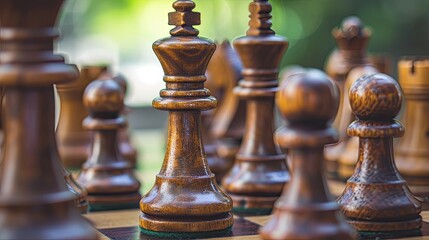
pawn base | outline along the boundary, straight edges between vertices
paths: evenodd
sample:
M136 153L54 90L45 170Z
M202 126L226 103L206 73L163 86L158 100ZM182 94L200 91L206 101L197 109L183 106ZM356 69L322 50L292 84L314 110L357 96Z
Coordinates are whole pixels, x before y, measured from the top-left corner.
M244 214L267 215L271 214L273 208L275 203L278 199L278 197L263 197L247 196L230 194L229 192L229 196L232 198L233 202L233 213Z
M359 232L370 232L375 233L390 232L405 231L414 230L418 230L421 228L422 224L422 219L423 218L419 217L414 219L401 221L383 222L376 222L366 221L352 220L348 219L347 222L354 227L355 230Z
M87 195L87 199L89 203L89 211L93 212L94 211L116 210L125 209L139 209L139 202L142 196L138 193L132 193L130 194L122 194L100 195Z
M182 216L178 217L158 216L150 215L143 213L140 216L140 228L146 233L150 235L154 235L158 236L163 235L173 237L180 232L183 236L187 236L191 233L206 233L216 231L223 231L227 230L231 228L233 223L233 216L231 213L227 213L211 216L190 216L186 217Z

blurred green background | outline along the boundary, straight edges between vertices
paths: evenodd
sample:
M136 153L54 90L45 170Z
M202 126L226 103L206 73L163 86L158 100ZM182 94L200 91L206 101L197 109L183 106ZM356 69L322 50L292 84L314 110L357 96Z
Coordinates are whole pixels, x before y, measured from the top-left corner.
M117 71L121 72L127 76L131 85L130 92L127 100L128 104L135 106L149 105L162 86L162 71L151 48L152 43L156 40L167 36L171 26L167 26L167 13L173 10L171 6L173 0L68 0L60 21L60 28L64 36L59 44L59 51L69 56L70 62L80 65L101 62L111 63ZM369 44L369 52L388 54L392 59L393 67L399 57L406 55L426 55L429 50L429 1L425 0L272 0L273 10L273 28L278 34L288 37L290 46L281 66L297 64L309 67L323 68L326 57L335 46L330 30L339 25L344 17L354 15L360 17L366 25L372 28L373 36ZM226 39L231 40L244 34L247 28L248 16L248 0L195 0L197 6L196 11L202 12L202 25L197 27L200 31L200 35L219 41Z
M125 75L129 84L127 102L133 111L128 115L131 124L133 144L139 152L139 175L143 180L142 193L147 192L153 184L155 175L159 171L165 151L166 135L165 127L167 116L165 112L155 110L150 106L152 100L164 86L162 69L152 49L152 43L158 39L166 37L172 27L167 25L167 13L172 11L172 0L67 0L60 21L60 27L62 38L57 45L57 50L67 55L70 62L79 66L106 63L111 64L114 71ZM360 17L367 26L371 27L373 35L368 47L370 52L387 54L391 57L393 76L398 58L405 55L427 55L429 51L429 0L272 0L273 10L273 29L280 35L286 36L290 42L290 47L282 63L282 67L298 64L307 67L323 68L325 60L336 44L331 34L332 29L340 24L345 17L352 15ZM219 41L226 39L232 40L237 37L244 35L247 29L249 0L195 0L197 6L196 11L202 12L202 25L197 27L200 31L200 35Z

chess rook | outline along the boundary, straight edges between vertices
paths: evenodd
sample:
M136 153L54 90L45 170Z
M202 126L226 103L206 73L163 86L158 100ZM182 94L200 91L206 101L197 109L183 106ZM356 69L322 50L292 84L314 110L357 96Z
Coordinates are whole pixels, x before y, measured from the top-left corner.
M392 231L415 230L421 228L422 220L419 214L421 210L421 204L412 195L406 183L397 171L393 155L393 137L400 137L405 133L402 125L394 119L397 115L401 108L403 97L402 91L398 83L387 75L381 74L368 74L356 80L351 87L349 94L350 105L353 112L358 119L351 124L347 130L348 135L359 137L359 150L358 161L355 172L347 182L345 190L337 200L349 223L353 225L356 230L363 232L387 232Z
M398 63L399 73L399 82L405 94L405 111L402 118L404 125L407 130L403 138L398 141L395 150L395 160L399 171L406 180L410 187L413 193L422 198L423 202L429 202L429 153L428 149L429 143L429 123L425 117L429 111L429 59L425 58L420 59L414 58L412 59L403 59Z
M347 77L352 69L359 66L370 64L370 60L367 55L366 49L369 39L371 36L371 31L363 26L362 22L359 18L352 16L344 19L340 28L335 28L332 32L332 34L337 43L337 49L334 50L328 58L326 63L325 70L328 75L332 78L339 87L340 91L340 106L337 115L333 124L334 128L338 129L340 138L337 144L327 145L325 152L325 158L327 161L327 172L332 176L336 176L338 173L338 159L344 154L349 137L346 133L347 127L354 119L350 110L346 96L348 91L345 84Z
M169 14L169 24L176 26L170 31L171 37L156 41L153 46L154 51L159 59L165 73L166 88L160 91L160 97L153 100L153 106L159 110L169 110L169 120L167 146L163 165L156 179L155 185L141 200L140 205L142 213L140 217L140 226L143 232L148 234L165 237L176 237L176 233L182 237L197 234L204 232L222 231L231 227L233 222L233 218L231 213L232 205L231 199L221 191L216 182L214 174L209 169L204 152L201 136L201 111L212 109L217 105L216 99L210 96L210 91L204 88L205 74L207 65L215 49L215 44L211 41L198 37L198 31L192 26L200 24L200 13L191 11L195 8L195 2L188 0L182 0L173 2L173 7L176 11Z
M234 201L234 211L251 212L265 214L270 213L274 203L281 194L284 185L290 179L284 155L278 149L274 143L273 137L274 125L274 97L278 87L278 70L280 62L288 46L287 38L276 36L271 27L271 4L265 0L254 0L250 5L250 20L247 35L234 41L234 46L242 60L243 68L242 74L244 78L235 89L236 94L247 101L247 113L244 137L235 161L234 165L222 182L225 189Z
M352 227L348 225L337 204L332 198L329 192L324 174L324 160L323 153L325 145L338 141L338 135L335 129L331 127L329 123L334 117L338 108L338 90L335 84L322 72L318 70L308 70L307 72L294 74L283 82L277 94L277 104L281 113L288 123L284 128L279 129L276 135L277 141L281 147L288 150L288 155L293 171L291 180L286 186L282 197L276 202L274 215L262 230L261 234L264 239L306 239L310 240L321 239L336 239L340 240L355 239L356 235Z
M134 175L132 165L122 155L119 150L118 133L119 129L125 127L127 122L120 114L124 106L124 97L122 88L118 83L113 80L97 80L88 85L84 93L83 102L89 113L88 117L84 119L83 124L84 128L93 132L92 149L88 159L84 164L77 178L78 182L88 190L88 199L91 211L98 210L130 208L137 208L141 197L139 193L140 184Z
M0 238L5 239L96 239L96 234L80 216L75 205L75 195L68 190L60 162L54 131L54 112L55 108L53 84L65 83L74 80L78 77L78 72L75 66L65 64L62 56L53 54L53 40L59 36L54 24L62 4L63 0L43 0L37 1L15 0L5 0L0 2L0 83L4 91L4 118L5 140L4 151L2 155L0 173Z

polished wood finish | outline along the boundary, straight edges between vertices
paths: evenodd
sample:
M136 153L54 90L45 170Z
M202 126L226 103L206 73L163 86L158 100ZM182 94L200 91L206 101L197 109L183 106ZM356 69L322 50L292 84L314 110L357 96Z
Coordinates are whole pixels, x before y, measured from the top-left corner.
M92 150L87 161L83 164L82 169L77 178L78 182L88 190L88 199L90 206L90 210L121 209L122 208L137 208L141 196L139 193L140 183L134 175L132 165L121 154L119 150L118 133L119 129L123 128L128 123L120 114L124 106L124 93L122 88L115 80L96 80L88 85L84 93L83 102L89 113L88 117L84 119L83 124L84 128L88 130L93 131Z
M233 93L233 89L237 86L238 82L241 78L242 64L237 54L234 50L229 42L225 40L220 44L217 45L216 51L209 64L207 69L208 79L213 78L213 81L218 82L223 88L223 100L219 103L218 110L214 113L213 120L210 126L210 133L216 141L216 151L217 157L216 161L211 161L208 157L208 163L212 172L216 175L217 182L220 182L225 175L231 168L233 164L244 134L244 126L246 115L246 108L245 101Z
M215 44L211 41L198 37L199 31L192 26L200 24L200 13L191 11L195 8L195 2L188 0L174 1L173 6L176 12L169 13L169 24L176 26L170 31L171 37L159 40L154 43L153 48L165 72L166 89L161 90L160 97L153 100L153 106L159 110L169 110L169 118L167 147L162 168L156 179L155 185L141 200L140 205L142 213L140 217L140 227L146 232L160 234L167 232L194 233L222 230L230 228L233 223L233 218L231 213L232 201L217 185L214 174L209 169L204 152L201 137L201 111L215 108L217 103L204 86L206 67L215 49Z
M249 29L246 36L234 40L234 46L242 61L244 68L242 72L243 77L235 91L240 97L245 99L247 103L247 113L244 137L233 167L222 182L225 189L233 199L235 210L248 212L257 210L268 214L273 207L274 203L280 196L284 186L289 180L289 173L284 160L285 156L279 151L273 140L274 110L274 97L278 87L278 70L280 62L288 46L287 38L276 36L271 27L271 4L265 0L255 0L249 5L250 13Z
M112 79L119 83L125 95L127 88L126 79L121 75L113 76L108 65L87 65L81 67L81 73L78 81L56 85L57 91L60 98L60 115L56 133L60 156L65 166L72 169L79 169L87 159L90 153L90 149L92 138L92 133L82 128L82 121L87 117L88 113L82 102L83 93L88 84L98 79ZM124 157L134 166L136 165L137 153L133 146L131 145L127 128L122 128L119 133L120 150ZM126 115L127 109L125 106L124 113Z
M348 180L344 191L337 200L344 214L348 218L348 222L354 226L356 230L364 232L384 232L419 229L423 223L419 214L421 210L421 203L413 197L406 183L397 171L393 155L393 137L400 137L405 133L402 125L394 119L401 109L403 97L402 91L398 83L388 75L382 74L369 74L360 78L353 83L349 93L350 106L357 119L349 127L347 131L349 135L359 137L359 157L355 172L352 177Z
M58 153L54 130L54 112L55 108L53 84L68 82L78 77L78 72L75 66L65 64L63 56L53 54L53 40L59 35L54 25L63 0L43 0L37 1L15 0L1 0L0 5L0 84L3 88L5 101L3 110L4 116L5 142L4 149L2 153L0 173L0 238L5 239L96 239L95 233L80 216L75 205L75 196L67 188Z
M348 225L337 204L331 197L324 174L324 159L323 154L325 145L338 141L338 135L335 129L331 127L329 122L335 117L339 103L339 95L337 87L324 72L313 69L303 73L298 73L289 77L281 86L276 97L277 102L280 112L287 121L287 125L276 132L276 139L281 147L288 150L288 156L293 169L291 181L285 187L282 197L276 202L274 215L261 231L262 239L306 239L310 240L323 239L341 240L356 239L357 235L352 227Z
M345 85L346 80L351 70L356 67L370 63L370 60L367 55L366 48L371 34L370 30L364 27L362 21L356 17L346 17L343 21L340 28L336 28L331 32L337 44L337 47L328 58L326 63L325 70L328 75L332 78L339 87L340 91L340 107L334 122L333 125L339 132L340 136L338 143L332 145L328 145L325 149L325 158L327 161L327 172L333 177L337 176L338 160L345 150L349 136L345 133L349 124L351 113L346 96L347 92Z
M399 75L399 82L405 94L405 110L402 117L402 120L407 130L403 138L398 141L395 150L395 156L396 164L400 173L404 176L413 193L422 198L423 202L429 202L429 124L427 117L429 110L429 58L410 58L408 59L403 59L398 63Z

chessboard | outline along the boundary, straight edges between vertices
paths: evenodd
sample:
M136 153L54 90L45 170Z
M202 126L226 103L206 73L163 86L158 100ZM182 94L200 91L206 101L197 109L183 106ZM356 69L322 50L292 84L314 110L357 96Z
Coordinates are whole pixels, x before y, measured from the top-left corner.
M159 240L161 239L141 233L138 225L140 212L140 209L130 209L128 210L104 211L96 212L92 212L84 216L98 232L99 239L124 240L137 240L141 239L154 240ZM205 237L199 239L217 239L228 240L247 239L245 240L261 239L258 233L259 229L267 223L271 216L247 216L234 214L234 223L232 229L228 232L224 232L217 235L212 235ZM423 219L423 224L420 232L398 232L389 234L363 235L359 239L396 239L419 240L429 240L429 208L425 206L421 215ZM329 181L330 190L333 196L338 196L344 187L344 183L337 181Z

